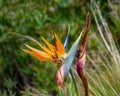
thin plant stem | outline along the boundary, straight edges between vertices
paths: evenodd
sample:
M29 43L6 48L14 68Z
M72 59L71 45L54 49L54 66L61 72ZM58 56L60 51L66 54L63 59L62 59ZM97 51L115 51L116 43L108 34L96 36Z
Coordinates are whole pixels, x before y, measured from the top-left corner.
M79 96L79 95L77 87L75 78L73 73L71 69L70 71L70 75L71 73L72 80L74 84L75 89L77 94L77 96Z
M85 96L89 96L89 90L88 85L88 81L85 74L84 73L81 77L81 79L83 83L85 91Z

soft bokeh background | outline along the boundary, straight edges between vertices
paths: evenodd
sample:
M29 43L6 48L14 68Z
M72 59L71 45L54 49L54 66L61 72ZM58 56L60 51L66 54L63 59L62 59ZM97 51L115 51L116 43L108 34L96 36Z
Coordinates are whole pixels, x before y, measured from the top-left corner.
M64 42L66 35L68 31L68 27L70 26L70 34L69 45L68 50L72 44L76 39L78 35L84 27L85 25L85 19L88 11L92 12L91 11L91 7L90 0L0 0L0 94L9 95L11 96L15 94L19 96L21 91L23 92L27 90L27 86L30 86L34 88L39 90L40 92L46 94L44 93L55 95L59 92L58 91L57 85L55 81L55 74L57 67L55 64L48 62L39 62L38 60L31 56L21 51L21 48L24 48L24 44L26 44L39 48L38 46L25 37L25 36L29 36L34 38L39 41L41 41L40 37L42 36L46 38L48 41L53 42L53 39L51 35L51 32L55 32L58 36L62 42ZM111 0L112 4L112 6L108 1L110 0L98 0L99 2L100 8L104 17L108 23L111 31L113 32L113 36L116 41L116 42L120 42L120 17L119 19L120 13L120 2L114 2L117 0ZM93 16L91 16L92 20L91 27L89 35L90 36L95 33L97 29ZM89 46L93 49L91 50L95 50L98 45L91 39L89 43Z

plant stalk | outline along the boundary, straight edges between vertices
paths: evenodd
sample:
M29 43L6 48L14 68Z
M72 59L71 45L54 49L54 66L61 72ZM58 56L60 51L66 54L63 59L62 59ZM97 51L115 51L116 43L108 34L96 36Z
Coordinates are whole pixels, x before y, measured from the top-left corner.
M88 85L88 81L85 74L81 74L83 75L80 77L83 83L85 92L85 96L89 96L89 90Z

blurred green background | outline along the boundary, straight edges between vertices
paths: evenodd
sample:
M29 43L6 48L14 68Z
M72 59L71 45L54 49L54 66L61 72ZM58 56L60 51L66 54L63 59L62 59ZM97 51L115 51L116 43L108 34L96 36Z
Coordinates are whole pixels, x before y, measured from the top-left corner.
M69 25L70 27L70 31L69 48L78 35L84 27L85 25L85 19L88 11L91 12L91 7L90 0L0 0L0 94L2 94L10 96L15 94L18 96L21 94L20 91L25 91L28 85L41 91L41 93L46 93L50 94L55 95L59 92L58 91L57 85L55 81L55 74L57 67L55 64L48 62L39 62L38 60L31 56L21 51L21 48L24 48L24 44L27 44L33 46L37 47L39 47L24 36L29 36L34 38L39 41L41 41L40 37L42 36L48 40L49 42L53 42L53 39L51 35L51 32L55 32L58 36L60 38L61 42L64 42L68 29ZM118 17L120 13L120 8L116 2L112 1L113 3L112 8L110 5L108 1L106 0L98 0L99 2L102 13L108 23L111 30L116 41L120 42L120 18ZM93 16L91 16L92 20L91 27L89 35L93 34L97 30L95 22ZM94 50L96 45L96 44L92 43L92 40L90 45ZM117 16L115 12L119 13L118 14Z

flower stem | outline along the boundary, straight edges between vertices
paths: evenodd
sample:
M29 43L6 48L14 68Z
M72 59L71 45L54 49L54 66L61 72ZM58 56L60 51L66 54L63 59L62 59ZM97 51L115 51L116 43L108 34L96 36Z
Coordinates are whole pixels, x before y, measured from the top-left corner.
M78 96L79 96L79 95L77 87L75 78L73 73L71 69L70 72L72 78L72 81L74 85L77 95Z
M88 81L85 74L84 73L81 77L81 79L83 83L85 91L85 96L89 96L89 92L88 85Z

